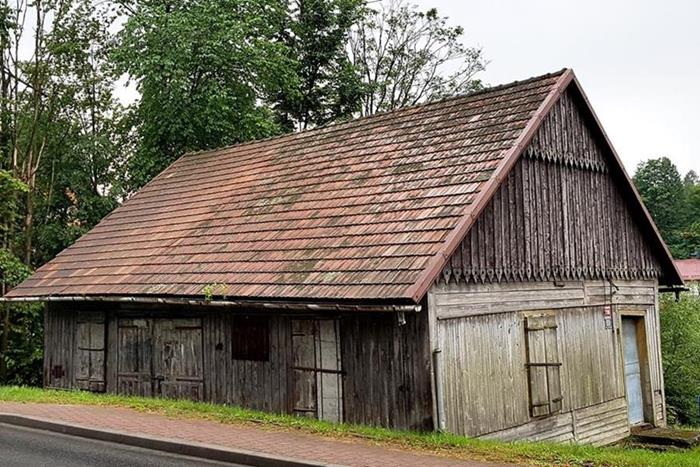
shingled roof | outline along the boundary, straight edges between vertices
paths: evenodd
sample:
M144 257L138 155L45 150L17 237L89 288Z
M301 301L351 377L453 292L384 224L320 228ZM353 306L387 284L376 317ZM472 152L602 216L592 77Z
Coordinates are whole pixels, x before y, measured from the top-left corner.
M129 296L202 297L206 291L237 298L327 300L347 299L419 301L522 151L553 103L574 78L570 69L467 95L321 128L220 149L184 155L88 233L12 291L6 297Z
M700 281L700 259L696 258L690 258L692 259L675 260L674 262L680 273L682 278L686 281Z

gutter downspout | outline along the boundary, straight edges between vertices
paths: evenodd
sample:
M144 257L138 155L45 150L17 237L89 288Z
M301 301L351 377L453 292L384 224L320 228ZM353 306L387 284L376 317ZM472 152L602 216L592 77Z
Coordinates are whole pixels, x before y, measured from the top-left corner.
M445 431L446 425L446 420L444 404L444 394L441 380L442 372L442 360L441 356L442 350L438 348L433 351L434 382L435 388L436 410L437 419L436 424L439 432Z
M674 293L676 302L680 301L680 296L681 292L689 292L690 288L684 285L682 286L658 286L658 293Z

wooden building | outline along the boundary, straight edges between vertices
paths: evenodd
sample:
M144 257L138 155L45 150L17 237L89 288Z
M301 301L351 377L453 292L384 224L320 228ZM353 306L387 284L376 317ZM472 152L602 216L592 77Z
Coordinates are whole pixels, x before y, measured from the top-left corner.
M469 436L607 443L628 435L631 424L665 424L665 412L657 304L659 291L683 285L672 259L570 69L433 103L285 136L183 156L87 234L7 295L5 299L47 301L44 376L45 386L210 401L331 420L419 430L438 429Z

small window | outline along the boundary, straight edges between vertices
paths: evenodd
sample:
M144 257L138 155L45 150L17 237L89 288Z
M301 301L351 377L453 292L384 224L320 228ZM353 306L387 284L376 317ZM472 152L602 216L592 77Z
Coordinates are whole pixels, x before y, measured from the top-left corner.
M232 341L232 358L236 360L269 361L269 321L268 317L254 316L237 316L233 318Z
M561 364L557 346L557 328L555 316L551 314L527 317L525 322L527 363L526 364L528 375L530 402L530 410L532 417L542 417L560 412L562 407L562 399L560 375Z

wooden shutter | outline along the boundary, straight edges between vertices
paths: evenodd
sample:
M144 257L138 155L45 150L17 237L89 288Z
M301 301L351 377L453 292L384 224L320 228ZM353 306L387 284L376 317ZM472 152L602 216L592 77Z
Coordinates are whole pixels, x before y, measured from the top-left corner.
M561 408L562 396L561 392L560 373L561 363L559 359L557 344L557 328L555 316L552 314L527 317L526 322L527 364L530 399L530 409L532 417L540 417L559 412Z

